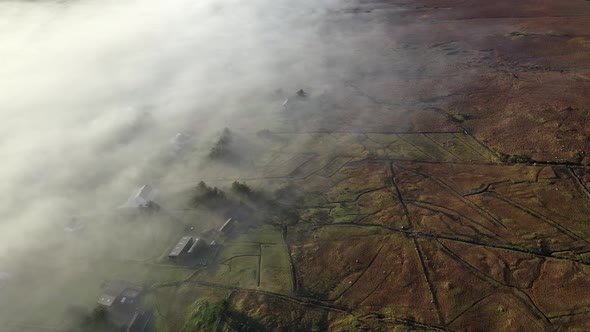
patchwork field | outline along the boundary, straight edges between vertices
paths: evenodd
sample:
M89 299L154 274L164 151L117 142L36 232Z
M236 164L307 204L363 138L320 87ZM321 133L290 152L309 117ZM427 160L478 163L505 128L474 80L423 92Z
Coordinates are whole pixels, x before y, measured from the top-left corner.
M196 280L209 282L231 288L259 289L287 295L292 294L292 284L288 253L280 229L269 226L262 226L242 235L225 241L216 258L216 266L202 274L197 276Z
M105 216L79 234L65 234L60 228L46 248L70 248L61 262L47 263L43 252L18 264L27 264L35 274L46 275L49 292L43 298L62 298L59 304L42 301L31 307L18 294L36 287L27 275L15 276L11 287L0 288L0 296L12 299L10 306L0 308L0 319L10 322L9 329L64 329L68 306L92 306L104 280L123 279L144 286L146 292L142 305L153 312L156 331L590 331L590 1L349 1L340 9L327 12L326 25L319 29L327 43L333 38L344 35L360 42L350 44L334 38L338 47L354 55L344 74L338 66L320 83L298 93L277 92L277 107L268 114L268 128L231 129L235 138L225 159L211 158L209 143L147 171L162 186L163 219L143 218L119 225L117 234L108 231L117 221ZM206 266L182 266L165 257L181 235L209 233L216 241ZM226 219L240 208L228 208L227 199L216 190L232 191L235 206L255 210L251 215L266 216L243 222L247 225L228 235L218 229ZM223 196L217 209L188 206L190 196L200 181L216 187L209 194ZM10 319L25 311L28 323ZM338 63L338 56L324 58L328 66ZM53 279L64 269L74 274ZM247 184L238 195L232 187Z

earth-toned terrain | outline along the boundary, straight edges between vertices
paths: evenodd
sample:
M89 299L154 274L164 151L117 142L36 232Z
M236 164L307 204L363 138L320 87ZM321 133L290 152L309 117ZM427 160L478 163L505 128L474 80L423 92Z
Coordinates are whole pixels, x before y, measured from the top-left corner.
M268 223L252 221L240 231L223 239L208 266L176 266L165 259L170 247L186 229L204 232L223 223L224 218L186 209L169 209L168 213L104 238L110 238L109 252L98 252L81 237L76 252L64 258L64 265L75 265L86 278L76 290L68 288L65 281L54 287L74 302L92 302L100 293L98 286L103 279L124 279L145 287L144 305L153 312L156 331L588 331L590 326L590 1L557 1L533 0L470 1L452 0L383 1L358 0L328 14L322 38L343 34L355 41L346 52L358 55L350 68L353 75L329 79L324 86L306 88L305 95L282 92L278 99L290 98L271 115L273 126L235 133L250 152L239 156L238 166L212 162L199 170L206 178L178 173L187 181L173 183L175 168L162 178L162 196L182 195L199 181L225 188L239 180L262 192L288 187L293 196L290 207L297 221ZM17 300L19 290L28 287L26 279L14 291L14 306L3 309L6 316L29 309L32 323L11 325L17 330L64 324L63 311L35 316L35 309ZM130 235L151 239L144 247L125 248L120 241ZM34 263L41 274L49 267ZM153 219L166 220L165 227ZM210 224L192 222L207 219Z
M586 1L364 1L333 15L333 20L347 22L351 34L379 21L387 27L382 39L362 39L363 50L352 50L366 56L365 66L358 65L358 77L315 94L287 109L283 127L268 141L277 152L264 166L261 177L284 178L305 193L299 207L300 221L283 229L290 259L293 287L283 292L290 297L234 289L228 304L255 318L269 330L384 330L515 331L587 330L590 319L590 191L589 152L590 24L590 4Z

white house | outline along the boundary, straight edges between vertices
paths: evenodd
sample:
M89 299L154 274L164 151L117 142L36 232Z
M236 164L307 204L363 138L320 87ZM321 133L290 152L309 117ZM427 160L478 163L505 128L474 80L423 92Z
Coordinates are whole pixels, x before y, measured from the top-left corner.
M121 206L120 208L135 208L146 207L150 203L154 203L155 199L158 195L159 191L151 186L146 184L141 187L133 194L128 198L127 203Z
M179 152L185 148L189 144L191 140L190 136L183 133L177 133L170 141L172 148L174 152Z

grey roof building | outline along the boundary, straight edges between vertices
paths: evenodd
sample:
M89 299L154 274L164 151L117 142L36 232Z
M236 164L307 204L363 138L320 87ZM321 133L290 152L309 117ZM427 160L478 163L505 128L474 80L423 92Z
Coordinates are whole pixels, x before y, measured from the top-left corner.
M104 306L109 307L117 305L134 305L141 293L141 289L136 287L130 286L127 284L119 282L114 282L105 287L97 303Z
M124 282L112 282L103 288L103 292L96 303L107 308L109 314L107 319L123 331L132 332L142 332L146 330L151 320L151 314L138 311L139 299L142 291L141 288L133 286Z
M168 257L172 259L178 258L180 256L188 252L189 249L193 244L195 242L192 236L183 236L169 254Z
M137 189L137 191L130 196L125 204L120 208L137 208L148 205L148 203L153 202L158 195L159 191L151 186L146 184L141 187Z
M208 247L207 246L206 241L200 238L196 238L194 241L194 242L190 248L187 252L188 255L194 256L200 253L202 248Z
M149 313L143 312L138 312L136 311L130 321L126 330L126 332L141 332L145 331L147 327L151 320L151 316Z
M220 227L219 231L220 233L224 233L226 234L230 232L232 227L234 223L234 220L231 218L230 218Z

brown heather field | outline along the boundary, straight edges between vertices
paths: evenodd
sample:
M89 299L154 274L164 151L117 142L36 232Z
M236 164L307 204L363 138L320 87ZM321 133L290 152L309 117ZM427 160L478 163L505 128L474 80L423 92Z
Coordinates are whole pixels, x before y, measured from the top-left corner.
M590 330L590 94L590 1L517 1L358 1L329 14L324 37L330 39L330 26L343 27L339 32L358 42L350 52L359 55L351 78L333 82L321 91L312 91L290 111L278 111L279 124L262 135L240 137L241 144L254 141L259 151L246 157L247 171L213 163L209 166L217 181L243 180L259 188L289 187L296 221L247 226L242 235L225 238L210 265L175 283L163 283L153 293L153 303L166 303L174 293L194 310L160 313L155 320L162 330L186 325L178 320L197 320L204 301L190 289L209 289L208 298L226 299L212 329L219 331L581 331Z
M285 227L294 287L289 298L235 291L228 302L270 330L323 330L346 331L369 330L497 331L590 330L590 125L590 61L590 1L421 1L359 1L346 11L334 13L334 20L348 22L351 35L376 21L386 26L382 39L363 39L364 49L358 52L371 55L358 77L321 96L323 111L312 108L294 111L276 150L308 156L266 168L288 169L284 178L305 194L298 208L300 222Z

